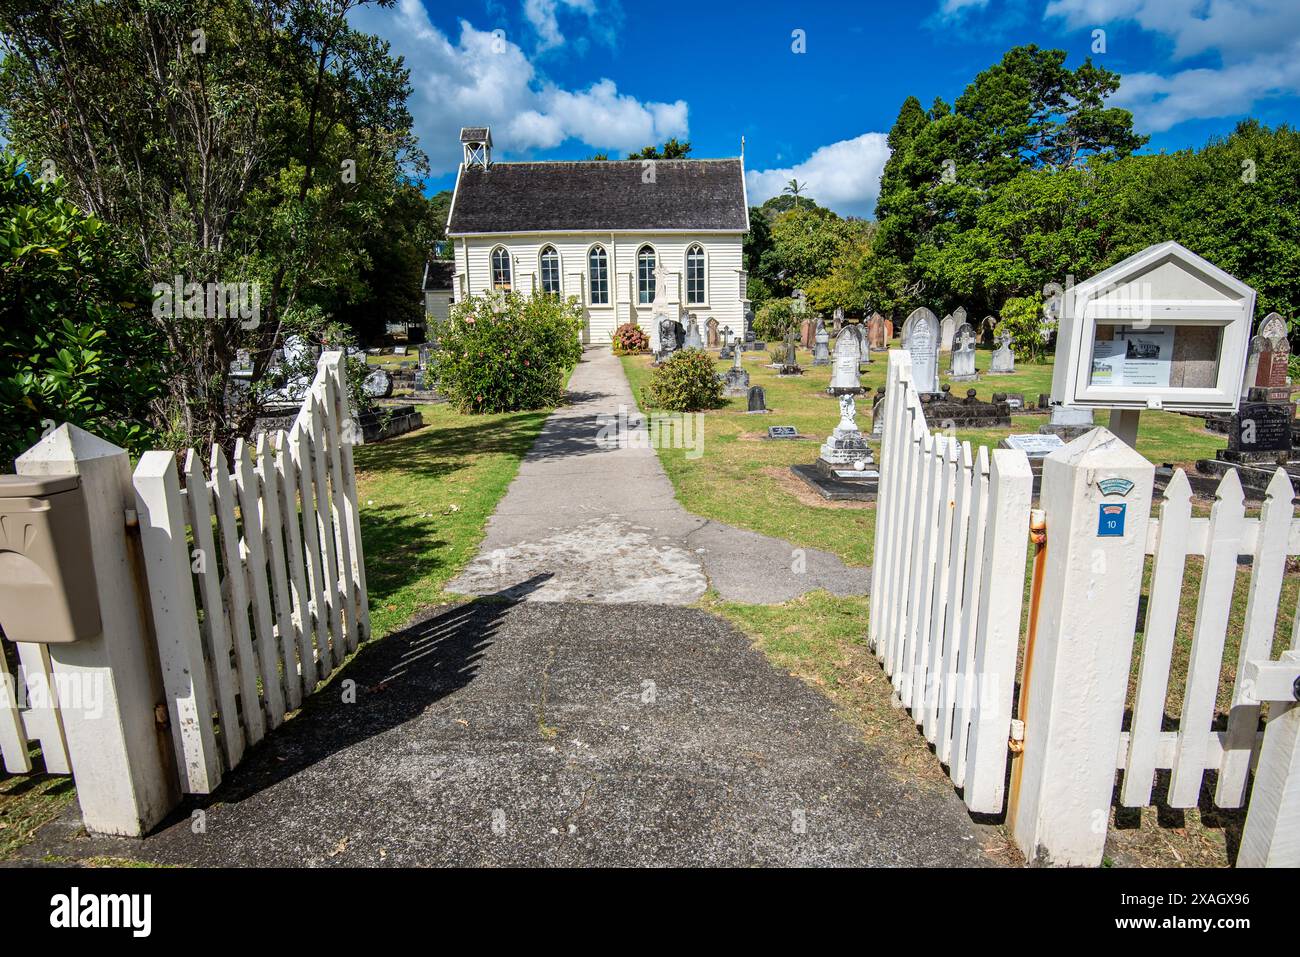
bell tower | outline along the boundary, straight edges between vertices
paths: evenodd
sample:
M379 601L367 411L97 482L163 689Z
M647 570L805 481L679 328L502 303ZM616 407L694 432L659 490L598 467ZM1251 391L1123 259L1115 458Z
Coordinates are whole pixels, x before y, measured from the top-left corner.
M489 127L469 127L461 129L460 138L463 148L463 166L467 169L475 168L488 169L491 163L492 140Z

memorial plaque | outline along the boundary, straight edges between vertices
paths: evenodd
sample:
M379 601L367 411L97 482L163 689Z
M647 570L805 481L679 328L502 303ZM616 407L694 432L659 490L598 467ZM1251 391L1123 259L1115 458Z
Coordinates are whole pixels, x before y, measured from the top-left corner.
M794 439L800 437L796 427L792 426L768 426L768 439Z
M1047 455L1061 448L1066 444L1059 435L1051 434L1032 433L1030 434L1015 434L1005 437L1000 443L1002 447L1022 451L1032 460L1041 459Z

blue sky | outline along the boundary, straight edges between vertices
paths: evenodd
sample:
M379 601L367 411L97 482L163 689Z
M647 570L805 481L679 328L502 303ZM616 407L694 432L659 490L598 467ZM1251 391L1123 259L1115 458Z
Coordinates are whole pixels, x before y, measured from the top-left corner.
M434 171L429 189L451 188L461 152L456 138L461 125L489 124L493 131L496 159L582 159L601 149L615 157L670 136L691 139L697 157L735 156L743 135L751 203L762 202L793 175L809 184L809 194L843 214L870 215L887 151L884 138L907 94L927 105L938 95L951 102L978 71L997 61L1008 47L1027 42L1066 50L1073 66L1087 56L1126 77L1116 102L1133 110L1139 131L1151 135L1150 150L1200 146L1213 134L1226 134L1243 115L1271 124L1300 122L1300 0L924 0L920 2L795 3L758 0L741 5L669 0L463 0L451 3L399 0L393 9L363 8L351 17L356 26L386 37L412 70L412 114Z

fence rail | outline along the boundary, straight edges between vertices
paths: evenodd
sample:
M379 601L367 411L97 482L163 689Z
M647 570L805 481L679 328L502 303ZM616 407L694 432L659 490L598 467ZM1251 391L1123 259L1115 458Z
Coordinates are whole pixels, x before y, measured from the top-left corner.
M938 754L971 811L995 813L1002 810L1023 591L1022 575L1006 569L1024 569L1033 474L1024 453L1010 450L989 451L929 430L912 378L908 352L890 351L873 569L870 642L897 694Z

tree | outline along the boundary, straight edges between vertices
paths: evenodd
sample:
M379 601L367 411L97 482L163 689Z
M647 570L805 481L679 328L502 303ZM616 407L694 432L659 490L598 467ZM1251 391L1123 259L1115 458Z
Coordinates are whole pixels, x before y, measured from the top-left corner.
M806 189L806 184L801 184L793 177L782 191L789 194L793 197L794 205L798 209L800 194Z
M136 453L156 436L148 424L150 406L164 394L162 339L149 315L149 290L137 256L103 223L79 211L66 199L64 183L34 181L14 152L0 152L0 408L0 469L10 470L13 458L39 439L47 425L70 421Z
M260 292L256 323L207 314L164 317L158 324L168 344L167 415L187 442L227 441L245 431L258 410L256 388L244 402L228 402L226 373L237 349L249 349L260 380L288 324L298 327L339 299L359 295L369 265L365 244L382 226L407 178L426 168L411 131L409 73L382 40L353 30L348 16L369 0L69 0L56 6L37 0L0 0L0 40L7 54L0 72L3 132L18 149L65 178L70 201L131 239L152 282L169 283L175 275L210 290L215 283L247 282Z
M645 159L674 159L687 158L693 147L689 141L682 142L674 138L670 138L663 144L662 148L652 145L645 146L638 152L628 154L628 160Z
M855 227L829 211L798 208L777 217L771 227L772 246L771 259L776 269L775 274L783 292L806 286L826 272L848 243Z

